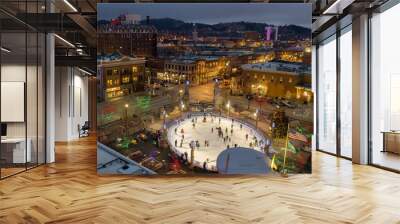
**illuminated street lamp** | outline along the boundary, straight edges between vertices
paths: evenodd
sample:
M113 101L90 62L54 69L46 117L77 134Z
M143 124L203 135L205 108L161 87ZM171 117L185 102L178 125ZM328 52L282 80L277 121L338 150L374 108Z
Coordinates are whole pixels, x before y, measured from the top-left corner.
M213 91L213 103L215 106L216 102L216 97L218 93L217 94L219 82L218 79L215 79L215 82L213 88L214 88Z
M182 100L181 102L181 111L184 111L185 105Z
M163 127L165 128L166 119L168 116L166 111L164 107L163 113L162 111L163 117Z
M128 127L129 129L128 124L128 109L129 105L127 104L124 105L125 109L125 122L126 130L125 133L127 137L128 135Z
M258 116L259 110L257 109L254 114L255 119L256 123L256 130L258 127Z
M230 102L229 100L226 105L226 106L228 110L228 116L230 116L230 105L231 107Z

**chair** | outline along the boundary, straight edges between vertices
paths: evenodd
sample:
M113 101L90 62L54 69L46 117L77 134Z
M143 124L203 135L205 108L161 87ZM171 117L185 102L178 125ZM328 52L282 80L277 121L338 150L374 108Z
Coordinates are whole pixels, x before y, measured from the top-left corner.
M84 125L81 128L79 124L78 126L79 138L84 137L85 137L89 136L89 132L90 126L89 121L85 121Z

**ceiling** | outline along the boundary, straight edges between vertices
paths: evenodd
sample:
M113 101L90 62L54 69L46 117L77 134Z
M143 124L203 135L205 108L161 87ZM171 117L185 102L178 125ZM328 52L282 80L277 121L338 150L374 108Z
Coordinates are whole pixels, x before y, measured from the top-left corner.
M95 73L96 69L96 22L97 24L96 0L0 0L0 24L2 32L3 45L14 50L9 53L9 56L26 55L23 50L25 46L25 35L18 35L18 33L27 31L28 38L31 32L35 33L37 32L41 33L46 32L56 33L55 43L56 65L69 65L78 66ZM35 46L28 44L27 50L28 54L36 50ZM77 58L82 60L76 60ZM67 62L73 62L73 64Z
M283 3L311 3L313 12L312 27L313 39L343 18L348 15L356 15L361 12L378 6L388 0L234 0L135 0L46 0L0 0L0 23L2 32L7 33L15 33L28 31L51 32L57 33L60 38L56 38L56 64L63 65L73 62L80 66L79 61L81 60L85 67L92 71L96 71L96 26L97 20L96 3L156 2L252 2ZM18 38L15 38L15 48L18 44Z

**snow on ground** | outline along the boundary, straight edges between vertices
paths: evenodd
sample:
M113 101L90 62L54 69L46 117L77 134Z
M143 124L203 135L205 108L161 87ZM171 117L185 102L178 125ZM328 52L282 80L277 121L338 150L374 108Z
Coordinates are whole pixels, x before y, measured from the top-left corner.
M173 150L179 154L183 154L186 152L190 160L191 151L190 144L193 141L199 141L200 147L195 147L194 154L194 160L196 166L202 167L204 162L208 160L207 168L211 170L216 170L216 161L219 154L229 146L231 149L236 143L238 147L254 148L252 149L263 152L262 148L265 144L266 140L255 128L235 119L233 123L231 118L222 117L207 115L205 123L203 122L204 116L202 115L193 115L190 117L175 123L168 128L168 140ZM221 127L224 136L227 136L231 139L224 142L223 138L218 135L217 127ZM205 146L205 140L208 140L210 146ZM258 144L255 146L255 137L257 138ZM182 135L184 137L181 145ZM175 139L177 143L175 148ZM194 120L194 128L192 120ZM250 143L252 143L252 147L250 147ZM246 140L246 133L248 137Z

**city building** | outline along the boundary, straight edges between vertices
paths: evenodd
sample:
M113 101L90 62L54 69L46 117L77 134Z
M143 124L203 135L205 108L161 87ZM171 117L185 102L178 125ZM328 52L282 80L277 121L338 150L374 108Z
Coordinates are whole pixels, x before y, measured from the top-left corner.
M130 24L139 24L141 20L141 16L136 14L123 14L125 15L121 15L120 20L121 20L121 24L125 25Z
M145 84L148 80L145 76L145 58L135 58L121 55L116 53L110 55L100 56L98 58L98 69L97 71L99 83L98 84L98 98L104 100L108 100L117 97L125 96L130 94L144 90Z
M204 84L213 79L224 74L226 68L228 67L226 57L187 57L187 58L168 60L165 61L164 70L164 74L159 74L158 79L177 83L181 83L185 80L190 80L191 85L195 85Z
M269 62L253 64L246 64L241 66L241 75L235 78L239 79L236 83L242 83L243 92L247 94L253 94L260 97L278 97L293 100L298 100L307 102L311 102L312 98L310 71L301 63L297 63L274 60Z
M278 27L274 26L266 26L264 30L264 42L265 46L269 46L271 47L275 46L275 45L278 40Z
M143 57L157 57L157 31L154 27L146 25L141 25L126 23L128 24L116 24L118 25L110 24L100 25L98 28L98 51L104 54L114 53L112 52L118 51L125 55Z
M292 48L279 49L275 50L275 55L277 59L285 61L293 62L304 63L310 65L311 65L311 49L309 48L295 47L290 47Z
M146 72L147 70L150 74L151 79L151 83L157 82L158 80L157 76L158 77L163 77L165 66L165 61L166 59L157 57L159 58L147 58L146 61ZM161 79L162 81L162 78Z
M266 27L265 28L265 41L277 41L278 39L278 27L274 26L268 26Z

